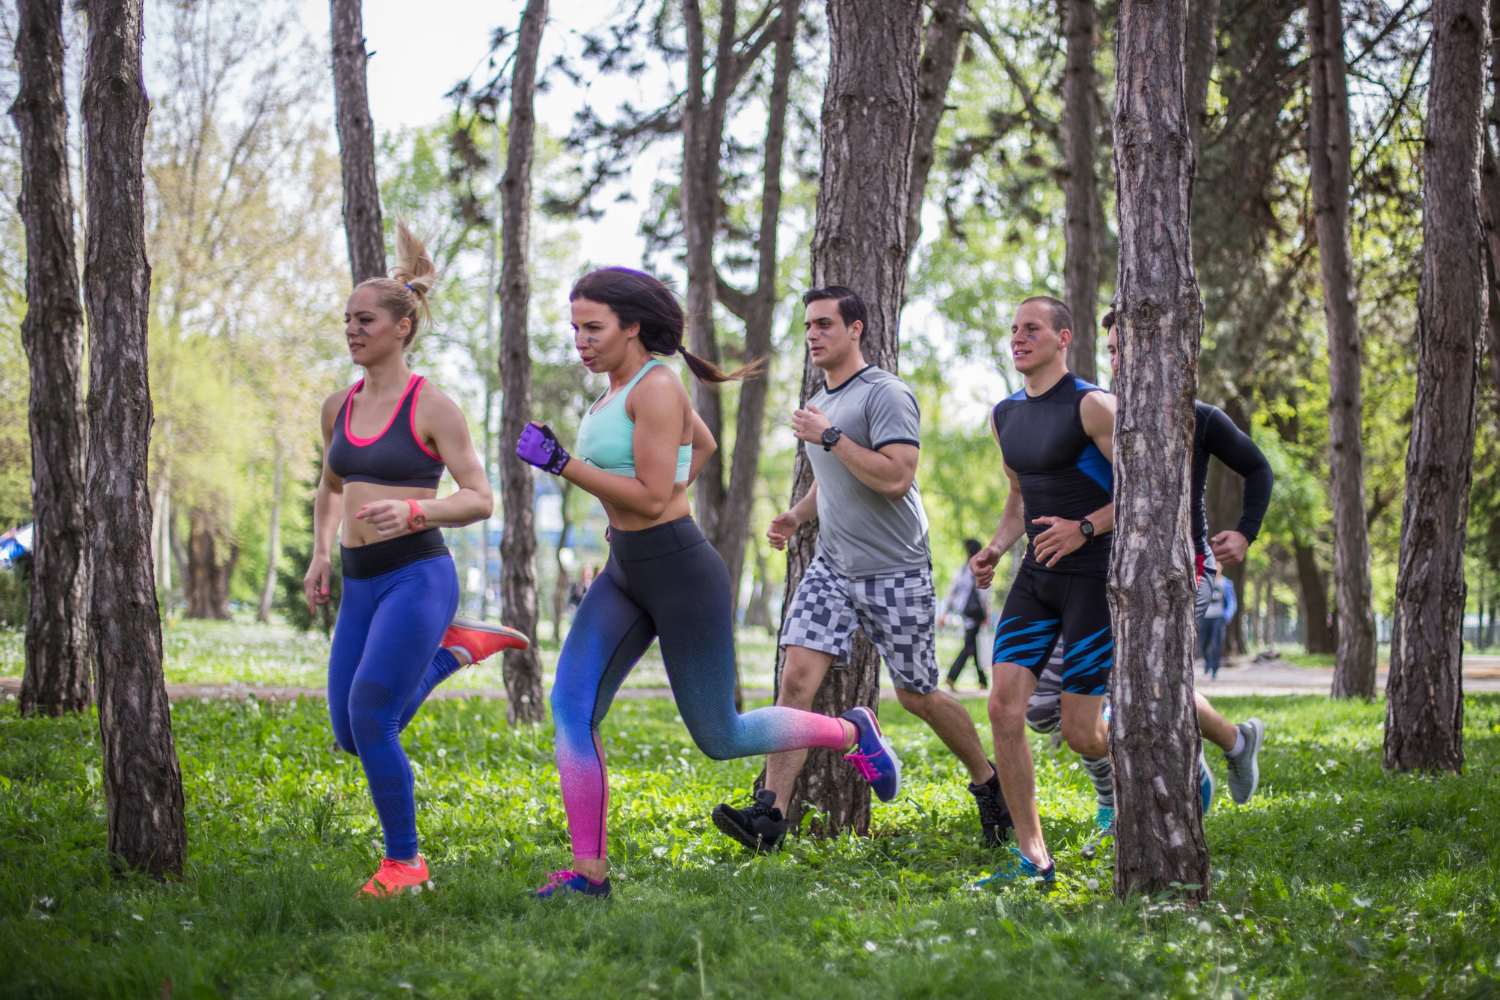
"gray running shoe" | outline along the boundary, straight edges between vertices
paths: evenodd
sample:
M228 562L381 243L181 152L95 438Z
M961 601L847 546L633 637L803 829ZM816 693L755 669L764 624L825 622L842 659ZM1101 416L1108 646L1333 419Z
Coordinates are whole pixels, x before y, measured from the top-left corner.
M1252 797L1258 785L1258 752L1264 740L1264 723L1256 717L1236 726L1244 739L1244 748L1238 756L1230 757L1226 755L1229 789L1234 802L1242 805Z

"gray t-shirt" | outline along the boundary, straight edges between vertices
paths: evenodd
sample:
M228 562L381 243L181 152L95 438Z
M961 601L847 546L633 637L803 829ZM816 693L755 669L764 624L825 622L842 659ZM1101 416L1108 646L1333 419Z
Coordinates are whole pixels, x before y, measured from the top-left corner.
M819 521L818 552L834 571L847 578L860 579L931 567L927 520L915 480L902 498L892 501L860 482L836 455L815 443L805 445L818 487L817 510ZM897 376L871 364L831 391L825 387L808 400L818 408L855 443L872 451L896 442L919 446L920 413L914 394Z

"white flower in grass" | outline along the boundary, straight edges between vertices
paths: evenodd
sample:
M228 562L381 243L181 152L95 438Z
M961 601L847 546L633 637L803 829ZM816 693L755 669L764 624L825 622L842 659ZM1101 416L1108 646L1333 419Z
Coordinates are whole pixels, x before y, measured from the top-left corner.
M879 949L876 943L870 940L866 940L863 944L864 950L870 953L874 953Z

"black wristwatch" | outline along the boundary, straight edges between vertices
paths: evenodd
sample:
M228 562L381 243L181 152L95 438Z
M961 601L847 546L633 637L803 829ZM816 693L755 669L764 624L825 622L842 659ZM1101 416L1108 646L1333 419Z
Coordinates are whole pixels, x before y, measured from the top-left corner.
M1086 518L1080 520L1080 530L1086 543L1094 539L1095 533L1095 529L1091 521Z
M842 430L836 426L830 426L823 431L821 437L821 441L824 451L830 451L839 441L843 435Z

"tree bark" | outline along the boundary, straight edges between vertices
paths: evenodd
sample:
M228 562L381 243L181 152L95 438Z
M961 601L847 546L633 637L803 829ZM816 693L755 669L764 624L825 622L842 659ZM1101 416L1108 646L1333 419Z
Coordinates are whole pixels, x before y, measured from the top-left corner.
M745 351L748 358L767 358L772 350L775 307L780 295L777 282L778 252L778 230L783 192L781 180L784 156L790 80L795 64L795 43L801 0L781 0L782 12L778 15L763 165L760 226L757 242L757 279L755 289L747 295L731 294L725 304L745 323ZM736 419L736 433L727 492L721 495L715 535L710 537L726 563L730 577L732 608L738 609L751 512L759 476L769 384L766 377L742 382Z
M279 439L274 443L273 489L267 550L267 569L257 613L257 621L264 623L269 621L278 582L277 570L279 561L281 544L281 516L284 486L284 451Z
M19 0L16 30L17 95L9 111L20 135L21 179L19 209L26 228L26 315L20 328L30 375L29 421L34 548L25 642L25 665L19 704L21 715L58 715L85 710L92 700L87 613L89 585L85 481L86 435L82 393L83 321L73 222L73 205L67 159L67 133L61 0Z
M87 492L91 516L87 544L94 557L90 594L90 633L98 676L98 698L110 853L126 865L159 877L181 874L186 852L183 793L162 669L162 644L150 549L151 511L146 480L152 414L147 363L147 314L150 277L144 242L143 140L148 111L141 61L143 33L141 0L90 0L83 104L86 180L87 230L84 280L89 334L90 375Z
M1074 321L1068 359L1071 370L1089 382L1097 381L1097 338L1095 324L1099 281L1102 214L1095 163L1097 86L1094 59L1095 8L1093 0L1062 0L1062 16L1067 52L1062 89L1064 102L1062 140L1065 168L1064 188L1066 205L1065 250L1065 296Z
M1466 598L1464 559L1476 418L1476 399L1487 304L1483 235L1479 221L1479 165L1488 20L1484 0L1435 0L1433 7L1432 76L1429 84L1423 182L1424 256L1419 298L1417 395L1406 468L1406 491L1387 702L1384 765L1397 770L1461 771L1463 764L1462 629Z
M1209 893L1210 867L1196 782L1199 739L1193 700L1193 581L1189 528L1190 458L1202 307L1193 267L1189 223L1194 170L1183 76L1185 0L1121 0L1116 57L1115 157L1120 248L1118 307L1122 347L1114 453L1116 526L1109 591L1115 646L1111 732L1117 794L1116 894L1153 893L1184 885L1189 898L1202 899Z
M1221 0L1190 0L1188 23L1185 41L1185 84L1189 131L1196 168L1201 162L1201 140L1206 117L1208 95L1214 64L1217 58L1217 29Z
M911 185L907 216L908 254L915 250L921 235L921 213L927 182L935 157L935 142L942 118L947 108L947 95L962 45L968 0L933 0L923 37L918 80L918 121L914 143Z
M229 579L238 555L237 547L224 536L216 514L208 507L198 506L190 509L186 572L184 579L186 617L193 619L227 620L230 616L228 604ZM227 555L220 555L223 548L228 548Z
M1300 596L1300 610L1304 624L1304 645L1308 653L1326 654L1335 652L1336 644L1330 622L1326 582L1312 546L1297 539L1294 545L1294 552Z
M1333 697L1373 698L1375 691L1376 651L1368 538L1365 516L1362 443L1361 334L1357 317L1349 227L1351 177L1348 99L1343 39L1344 25L1339 0L1307 0L1312 79L1309 121L1309 159L1327 327L1329 359L1329 446L1334 539L1338 647L1332 689Z
M707 71L703 13L697 0L684 0L683 11L687 37L687 92L682 114L683 164L681 195L688 281L685 307L687 343L693 353L716 364L721 360L713 316L718 284L713 255L719 224L721 160L725 119L736 76L735 42L737 13L736 0L721 0L712 90L705 93ZM707 461L694 484L697 520L706 537L718 548L720 519L726 498L722 455L716 451ZM694 406L716 440L722 440L723 414L718 387L694 381ZM736 449L744 442L737 438Z
M534 147L534 99L537 58L548 9L547 0L528 0L522 19L513 73L506 170L502 180L503 250L501 297L501 359L502 399L501 440L516 441L525 425L531 402L531 370L528 325L530 287L529 266L529 229L531 206L531 175ZM510 448L503 448L501 463L504 528L501 545L502 581L502 616L506 623L537 639L538 617L535 568L536 540L533 514L533 472ZM510 722L538 723L545 720L545 702L539 656L534 642L530 649L506 651L503 673L508 698L507 711Z
M362 0L330 0L330 25L336 118L343 178L343 215L353 283L387 274L380 198L375 166L374 129L368 101L367 80L368 55L362 25Z
M898 368L900 307L904 297L909 242L906 211L890 212L890 205L909 206L913 151L918 114L918 81L923 12L919 0L892 0L872 5L859 0L828 0L830 63L822 110L821 175L812 248L814 286L844 285L857 290L869 306L870 322L861 339L865 360L894 372ZM794 826L809 806L821 813L811 830L817 835L835 835L849 829L862 835L868 832L869 790L832 751L813 750L793 792L790 814ZM836 664L814 698L813 711L836 715L858 704L878 710L878 657L863 634L857 636L848 664ZM802 527L788 546L785 608L814 552L816 520ZM808 491L812 478L803 448L799 445L792 497L794 503ZM805 359L800 401L805 402L822 382L821 372ZM778 683L784 663L784 653L778 656Z

